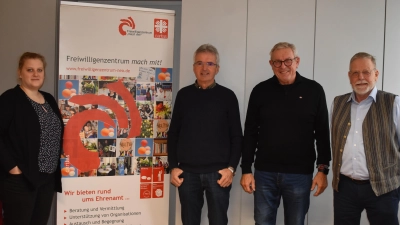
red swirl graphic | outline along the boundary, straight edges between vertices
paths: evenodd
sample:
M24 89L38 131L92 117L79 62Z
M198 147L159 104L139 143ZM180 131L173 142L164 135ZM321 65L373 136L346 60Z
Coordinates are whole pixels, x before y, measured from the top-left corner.
M131 18L133 17L128 17L128 19L122 19L120 20L121 22L119 26L119 30L120 34L124 36L126 35L126 31L122 28L125 26L128 26L133 29L135 29L135 24L133 19Z
M90 152L84 147L79 136L79 133L86 121L91 120L100 120L111 126L116 127L113 121L107 113L97 109L92 109L90 110L84 111L77 114L70 119L65 127L64 140L63 145L64 153L69 156L70 163L80 170L85 171L98 168L100 161L97 152ZM102 105L112 110L115 114L120 128L128 128L128 118L123 108L118 103L118 102L104 95L84 94L86 95L78 95L71 97L69 101L79 105L94 104ZM129 113L131 120L131 128L128 137L131 138L140 135L140 129L142 121L136 105L135 101L129 91L126 89L121 80L120 81L108 84L107 87L111 90L116 92L123 98L129 109Z

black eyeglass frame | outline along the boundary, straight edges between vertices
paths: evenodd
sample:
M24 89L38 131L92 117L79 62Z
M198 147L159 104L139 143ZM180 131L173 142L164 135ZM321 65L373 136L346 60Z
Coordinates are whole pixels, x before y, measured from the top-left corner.
M283 60L284 61L278 60L272 61L272 64L276 67L278 68L282 66L282 63L286 66L288 67L292 65L294 60L295 60L299 57L296 57L292 58L291 60L291 58Z

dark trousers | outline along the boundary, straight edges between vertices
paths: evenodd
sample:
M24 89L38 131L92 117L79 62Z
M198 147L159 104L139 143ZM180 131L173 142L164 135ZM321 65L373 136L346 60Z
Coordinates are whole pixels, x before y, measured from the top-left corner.
M3 212L1 200L0 202L0 225L3 225Z
M399 188L380 196L376 196L372 189L371 184L367 182L363 184L356 183L349 178L341 174L338 190L338 192L334 191L334 225L359 225L362 212L365 208L370 225L399 225L398 216L398 209L400 192Z
M23 175L13 175L9 174L2 184L1 191L1 200L3 204L4 216L4 225L45 225L47 224L51 208L52 201L54 194L54 178L53 176L45 183L34 190L30 189L26 180Z
M222 188L217 182L220 176L219 172L216 172L201 174L191 173L184 171L184 180L182 184L179 188L179 194L181 206L181 217L183 225L200 225L202 208L204 201L204 191L206 196L208 209L208 217L210 225L227 225L228 223L227 212L229 204L229 195L231 187Z

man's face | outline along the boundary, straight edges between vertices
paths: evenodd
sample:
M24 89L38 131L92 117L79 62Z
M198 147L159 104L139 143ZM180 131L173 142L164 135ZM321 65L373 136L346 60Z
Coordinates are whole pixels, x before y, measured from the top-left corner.
M193 70L195 74L198 84L201 85L207 86L211 85L214 81L215 75L218 73L219 69L219 65L216 64L216 58L215 54L207 52L200 52L202 53L198 53L195 57L195 61L193 66ZM215 64L213 65L208 65L210 64Z
M371 59L367 58L359 58L350 63L350 70L348 74L352 88L356 95L356 100L359 102L367 98L375 86L377 80L379 75L379 71L375 67Z
M271 60L269 62L275 75L276 75L279 81L282 85L286 85L294 83L296 75L296 71L300 62L300 58L298 57L295 58L294 54L291 48L282 48L284 49L279 49L274 51L271 56ZM281 64L278 68L275 64L279 64L280 61L282 63ZM287 61L285 65L285 62L282 61Z

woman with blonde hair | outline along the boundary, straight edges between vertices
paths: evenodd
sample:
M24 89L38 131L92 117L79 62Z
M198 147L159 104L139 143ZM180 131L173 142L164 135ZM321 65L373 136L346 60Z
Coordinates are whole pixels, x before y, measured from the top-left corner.
M30 52L26 52L19 58L18 75L19 84L13 88L6 91L0 96L0 105L5 106L0 112L0 199L3 204L4 225L43 225L47 224L55 191L61 192L61 183L60 160L62 143L63 123L57 103L52 95L40 90L44 82L46 62L42 55Z

